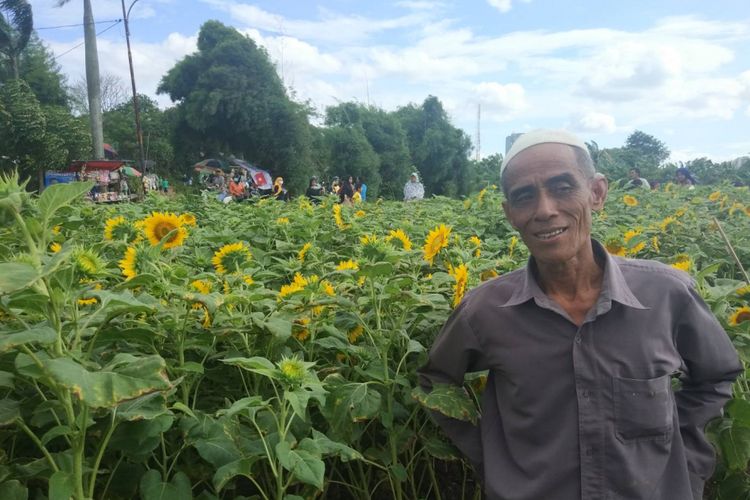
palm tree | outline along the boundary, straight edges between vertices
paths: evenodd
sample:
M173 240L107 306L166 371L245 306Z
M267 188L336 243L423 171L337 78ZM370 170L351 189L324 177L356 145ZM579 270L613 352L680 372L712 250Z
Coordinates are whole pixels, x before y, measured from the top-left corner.
M21 53L28 43L33 30L33 19L31 5L25 0L0 0L0 52L6 55L9 59L14 78L18 80L19 76L18 60Z
M86 76L89 107L89 115L93 146L93 152L96 159L104 158L103 141L103 130L101 104L101 93L96 35L91 0L83 0L84 12L83 20L84 26L85 58ZM71 0L58 0L58 8L66 4Z

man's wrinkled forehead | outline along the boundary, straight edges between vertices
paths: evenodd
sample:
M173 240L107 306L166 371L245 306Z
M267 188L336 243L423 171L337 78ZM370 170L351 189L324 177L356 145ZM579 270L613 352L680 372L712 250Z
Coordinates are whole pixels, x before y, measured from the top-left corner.
M584 141L573 134L564 130L539 129L531 131L520 136L514 143L504 158L501 168L501 175L518 154L532 147L543 144L560 144L580 148L583 152L587 152L587 147Z

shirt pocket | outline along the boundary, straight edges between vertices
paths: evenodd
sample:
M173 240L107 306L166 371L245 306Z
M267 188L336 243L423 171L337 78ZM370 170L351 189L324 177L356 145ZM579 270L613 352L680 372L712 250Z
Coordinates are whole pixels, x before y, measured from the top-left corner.
M613 377L616 430L617 437L622 441L641 440L669 440L672 435L674 410L670 374L652 379L636 379Z

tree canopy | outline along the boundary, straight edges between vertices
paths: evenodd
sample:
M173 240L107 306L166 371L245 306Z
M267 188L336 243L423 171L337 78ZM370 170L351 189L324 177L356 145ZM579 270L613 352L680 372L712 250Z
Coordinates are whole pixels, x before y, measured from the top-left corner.
M159 85L158 92L168 94L177 105L178 112L176 129L185 150L196 162L203 155L233 154L290 179L288 183L299 190L303 188L312 169L310 148L311 139L306 109L290 99L266 52L251 39L217 21L208 21L201 27L197 52L187 56L170 69Z

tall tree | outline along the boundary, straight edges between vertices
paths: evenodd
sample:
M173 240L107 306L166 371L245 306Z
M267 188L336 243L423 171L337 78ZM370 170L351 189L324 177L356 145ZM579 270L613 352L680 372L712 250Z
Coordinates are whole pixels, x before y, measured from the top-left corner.
M93 13L90 0L83 0L84 16L83 15L84 33L86 78L88 94L89 110L89 118L92 140L93 154L96 159L104 158L103 141L103 130L100 81L96 35ZM58 6L60 7L70 2L70 0L58 0Z
M655 137L638 130L636 130L627 137L625 148L633 153L633 158L639 164L633 166L657 166L664 162L669 157L670 152L666 145L660 140Z
M19 69L18 60L21 53L29 42L33 29L33 18L31 6L26 0L0 0L0 52L6 56L11 67L12 73L15 79L19 79Z
M310 126L307 119L308 109L290 99L267 53L251 39L217 21L208 21L201 28L198 40L198 51L184 58L168 71L159 85L158 92L167 94L176 102L179 115L175 129L177 157L198 161L204 155L232 154L270 169L273 175L285 176L287 184L297 192L303 191L312 170Z
M100 84L101 106L102 112L106 113L115 109L125 102L129 100L129 92L126 82L120 77L110 73L106 73L100 76ZM85 78L81 78L69 88L71 105L72 111L76 114L83 115L88 114L89 111L87 83Z
M469 153L472 147L471 142L466 133L452 125L440 101L435 96L428 96L420 107L412 104L398 109L395 113L406 133L412 161L422 176L426 191L432 194L452 196L467 194L472 189L469 167Z
M348 128L360 128L372 149L377 154L379 161L378 173L377 178L366 178L365 181L368 185L368 192L374 197L379 195L388 198L401 198L403 185L410 172L411 161L405 132L397 118L393 115L373 106L367 106L360 103L346 102L326 109L326 124L330 126L338 126Z

